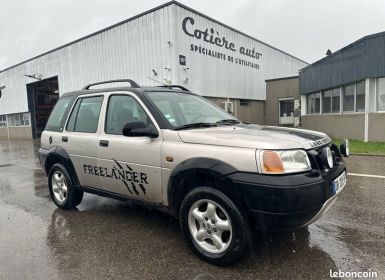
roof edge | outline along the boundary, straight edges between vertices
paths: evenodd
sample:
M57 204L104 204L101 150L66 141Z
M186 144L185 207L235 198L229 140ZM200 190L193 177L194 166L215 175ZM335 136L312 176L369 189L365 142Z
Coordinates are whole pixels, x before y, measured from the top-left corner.
M170 1L151 9L143 12L134 16L104 28L92 33L77 39L48 51L21 62L14 65L1 70L0 69L0 73L16 67L27 62L31 61L35 59L56 51L86 39L114 28L118 26L126 23L138 18L156 11L173 4L179 4L178 2L174 1Z
M266 78L265 82L269 82L283 80L295 79L295 78L299 79L299 76L297 75L295 76L290 76L277 78L267 79Z
M357 44L362 42L366 40L381 36L385 35L385 31L381 31L383 32L372 33L374 34L365 35L365 36L360 38L345 46L340 49L339 49L328 56L326 56L306 66L299 71L302 71L312 66L320 63L325 60L330 58L340 53L345 50L350 48Z

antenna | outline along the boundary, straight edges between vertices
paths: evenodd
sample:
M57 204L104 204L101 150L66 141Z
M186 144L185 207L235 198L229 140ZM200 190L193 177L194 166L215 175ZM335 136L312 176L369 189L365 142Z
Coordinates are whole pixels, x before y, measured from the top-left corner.
M168 85L157 80L150 77L146 77L149 79L163 85L164 86L168 87Z

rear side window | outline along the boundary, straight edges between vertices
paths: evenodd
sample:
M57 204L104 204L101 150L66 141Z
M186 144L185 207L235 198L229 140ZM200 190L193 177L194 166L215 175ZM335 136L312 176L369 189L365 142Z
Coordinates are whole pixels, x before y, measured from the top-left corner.
M81 98L77 100L76 104L73 109L69 120L67 126L67 131L95 133L97 129L101 106L102 105L103 97L101 96L97 96L95 97L91 97Z
M62 125L64 122L63 117L64 119L65 114L72 99L73 98L69 97L67 98L63 98L58 100L52 112L51 113L46 125L46 130L51 131L61 131L62 129Z

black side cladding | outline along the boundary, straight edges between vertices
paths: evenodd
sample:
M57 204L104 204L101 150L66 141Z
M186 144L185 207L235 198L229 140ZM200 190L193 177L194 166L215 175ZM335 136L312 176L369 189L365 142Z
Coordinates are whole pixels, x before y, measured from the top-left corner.
M75 185L78 186L80 185L78 177L73 164L68 154L63 148L58 146L55 146L49 149L50 150L40 148L39 151L39 158L42 166L48 175L49 170L52 165L56 163L60 163L66 167L72 178Z
M176 166L171 174L167 190L169 205L172 209L178 206L183 190L180 183L188 181L190 185L195 185L194 180L199 180L199 178L202 174L216 178L219 178L224 181L229 179L226 176L233 173L238 171L234 167L224 162L215 159L209 158L193 158L183 162Z

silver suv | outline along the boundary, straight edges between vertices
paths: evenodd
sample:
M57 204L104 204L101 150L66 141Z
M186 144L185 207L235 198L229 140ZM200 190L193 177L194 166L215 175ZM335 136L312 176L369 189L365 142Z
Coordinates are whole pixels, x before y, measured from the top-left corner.
M348 156L349 148L347 140L338 148L326 134L306 130L263 126L243 123L205 99L179 86L151 87L141 87L132 80L115 80L88 85L80 91L63 94L52 112L41 138L40 161L48 176L49 191L55 204L62 209L73 209L80 203L85 192L126 200L133 200L156 208L163 209L179 219L182 232L192 250L202 259L218 265L227 265L236 261L245 254L250 246L251 226L261 231L291 229L307 225L315 221L331 206L346 183L346 173L342 155ZM93 88L102 84L128 82L131 86L97 89Z

